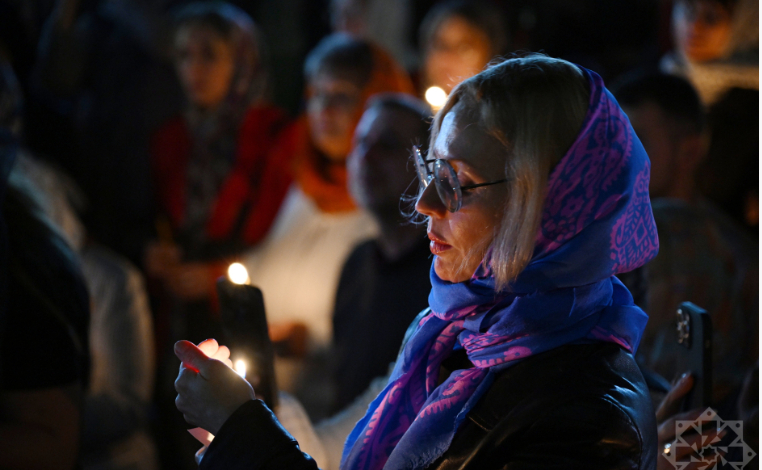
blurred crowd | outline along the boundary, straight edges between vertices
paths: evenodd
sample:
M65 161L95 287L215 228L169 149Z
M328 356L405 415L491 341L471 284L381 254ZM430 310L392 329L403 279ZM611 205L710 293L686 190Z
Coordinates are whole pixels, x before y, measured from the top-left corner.
M628 115L651 160L650 194L660 242L660 254L649 264L621 277L650 318L636 358L652 389L654 408L680 386L675 310L688 300L710 312L713 326L713 406L723 418L745 421L744 440L758 450L758 261L759 153L758 0L537 1L517 0L305 0L206 2L175 0L0 0L0 269L0 455L9 468L193 469L198 446L174 405L174 378L179 364L171 350L176 340L224 339L215 284L234 261L245 265L251 283L263 290L281 403L275 414L323 468L339 468L336 453L348 432L329 418L337 413L361 417L379 377L386 377L408 326L428 304L431 257L426 231L412 208L419 187L410 157L413 144L427 149L431 118L457 83L483 70L494 59L536 50L597 70ZM662 424L676 415L662 407L657 415Z

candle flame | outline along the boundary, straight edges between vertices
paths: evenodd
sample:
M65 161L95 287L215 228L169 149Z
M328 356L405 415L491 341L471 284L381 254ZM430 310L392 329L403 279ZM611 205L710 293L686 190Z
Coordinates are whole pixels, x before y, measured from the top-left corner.
M446 102L448 97L445 91L441 88L436 86L432 86L426 90L425 95L426 100L432 107L436 111L443 107Z
M228 269L228 276L231 282L235 284L241 285L249 283L249 278L248 273L245 267L241 263L237 263L237 262L230 265Z
M242 360L238 360L235 362L235 366L234 368L237 374L243 378L245 379L246 375L246 365L244 361Z

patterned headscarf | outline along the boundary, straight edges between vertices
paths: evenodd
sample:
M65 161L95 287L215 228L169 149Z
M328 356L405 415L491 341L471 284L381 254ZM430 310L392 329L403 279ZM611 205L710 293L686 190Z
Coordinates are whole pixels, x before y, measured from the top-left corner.
M429 300L432 313L424 317L402 351L386 388L371 404L365 417L359 421L347 440L342 461L342 469L399 469L426 468L447 450L458 427L492 383L496 374L526 358L564 345L597 342L614 342L632 354L637 348L648 318L615 275L641 266L657 255L658 239L648 194L650 163L627 118L596 73L580 68L590 84L590 104L582 129L573 145L550 174L545 204L533 258L508 291L496 292L489 253L471 280L457 284L443 281L431 270L432 289ZM441 362L450 355L454 348L464 348L474 368L455 371L437 387Z

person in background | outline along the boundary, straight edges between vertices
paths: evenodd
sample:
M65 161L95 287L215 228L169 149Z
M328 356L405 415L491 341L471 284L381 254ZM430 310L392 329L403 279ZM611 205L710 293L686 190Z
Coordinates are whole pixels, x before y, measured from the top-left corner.
M732 88L709 108L707 123L711 138L706 157L697 170L697 185L702 195L716 204L737 223L745 227L754 240L759 236L759 173L759 90Z
M226 271L230 259L263 239L273 221L290 182L286 162L270 159L268 152L285 121L283 113L266 102L267 76L261 39L253 22L241 9L225 3L193 3L179 11L176 18L175 50L177 71L188 101L186 112L165 124L154 137L152 148L154 182L158 205L163 216L157 223L159 238L145 249L145 265L148 276L161 282L181 306L176 316L175 333L192 337L200 341L216 332L216 321L210 313L215 310L215 280Z
M17 142L8 128L0 126L0 167L2 171L0 186L3 196L0 214L4 228L0 241L7 254L3 263L5 302L2 309L3 335L0 339L0 358L0 450L3 466L15 469L75 469L79 461L83 420L83 402L89 379L88 333L89 307L87 291L74 254L34 202L33 189L16 175L11 181L7 179L18 149Z
M358 208L348 192L346 161L351 149L353 133L369 97L379 92L412 92L412 86L406 73L381 49L364 40L337 33L324 38L310 54L305 62L306 94L306 111L281 136L271 158L276 161L290 161L294 182L266 240L242 258L253 284L259 286L263 292L271 335L275 341L289 345L276 361L276 374L281 389L296 393L313 419L326 414L330 396L327 358L318 353L326 351L331 339L331 317L341 268L350 252L358 242L375 236L377 232L373 218ZM307 367L302 358L306 352L316 361Z
M705 157L707 149L704 112L697 93L685 79L659 73L634 76L614 87L614 92L646 149L652 163L650 191L654 217L659 228L660 250L656 258L646 265L647 291L646 308L650 318L645 331L638 357L641 364L670 380L686 371L676 370L676 358L682 348L675 339L676 324L675 313L680 302L689 301L709 311L714 329L713 342L714 404L721 416L731 419L735 412L734 406L744 374L757 361L758 305L757 293L758 265L758 251L743 229L697 192L695 170Z
M349 185L351 193L358 206L370 213L380 228L377 238L360 243L351 253L343 267L337 291L333 317L333 351L335 395L333 406L334 412L343 409L368 387L374 378L387 375L389 366L395 359L405 331L415 315L428 306L428 294L431 288L427 275L431 264L429 242L421 225L412 223L407 219L405 203L413 200L417 189L415 170L409 161L411 145L427 143L432 111L426 104L408 95L398 94L382 94L372 98L356 129L353 149L348 160Z
M402 0L330 0L329 5L331 27L333 32L343 32L372 42L387 51L407 70L415 69L416 56L411 39L414 25L412 19L413 10L411 2Z
M170 47L171 27L166 10L171 0L48 0L20 2L25 8L37 8L48 17L40 36L33 38L38 49L29 82L22 84L28 91L25 143L31 151L55 163L74 179L86 197L87 206L79 209L90 236L129 259L135 264L141 264L146 243L154 236L155 205L151 190L150 139L160 126L182 109L182 93L172 66Z
M349 187L353 198L359 206L370 213L380 228L377 238L361 243L352 251L343 267L337 291L333 317L333 344L331 350L332 379L336 396L332 401L333 410L342 412L317 425L312 435L312 423L304 416L300 403L281 391L279 406L274 411L279 421L300 443L300 448L315 458L324 470L338 469L343 445L355 422L363 416L368 405L384 386L366 391L374 378L388 375L390 365L395 359L406 328L417 314L426 307L431 286L428 277L431 261L428 241L421 226L411 223L404 214L405 202L410 203L418 188L414 169L409 163L411 145L427 142L431 110L426 104L409 95L387 92L372 97L356 129L352 152L347 161Z
M176 338L189 336L197 342L221 334L215 285L217 278L224 274L230 262L250 247L262 241L270 228L291 182L287 160L271 158L270 150L286 123L286 115L268 102L268 73L262 38L250 17L236 6L222 2L198 2L186 5L175 13L174 48L175 69L187 101L185 112L164 124L152 139L152 167L154 191L160 216L156 224L158 238L147 245L144 254L144 265L148 278L157 289L157 345L159 361L157 400L161 417L161 433L167 437L162 443L164 465L173 468L191 468L195 466L190 451L196 444L172 411L171 378L176 367L172 362L171 345Z
M71 179L21 146L18 150L11 177L26 183L40 209L70 247L81 269L91 302L89 328L90 380L84 399L80 463L83 470L125 470L135 468L150 470L158 468L156 449L148 431L148 409L153 390L155 365L152 320L142 274L129 261L88 238L86 231L71 202L83 197ZM20 141L23 137L23 100L12 71L6 64L0 63L0 102L19 104L0 107L0 126L10 130Z
M758 64L759 50L759 0L678 0L673 3L672 18L672 34L675 51L662 59L661 68L664 72L685 76L693 84L705 104L710 105L717 101L729 89L735 87L759 90L759 68Z
M421 70L423 90L435 86L441 88L447 94L460 82L482 71L489 61L510 51L509 36L502 12L486 1L474 2L455 0L440 3L431 9L422 22L419 34L419 48L422 58Z

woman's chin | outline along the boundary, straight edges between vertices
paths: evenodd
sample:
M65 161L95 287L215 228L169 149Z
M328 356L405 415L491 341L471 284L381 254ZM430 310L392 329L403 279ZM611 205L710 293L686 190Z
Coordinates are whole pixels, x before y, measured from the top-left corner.
M441 256L435 256L434 267L435 272L440 279L453 283L463 282L471 278L471 276L461 273L459 269L454 268L453 265L445 260L443 260Z

